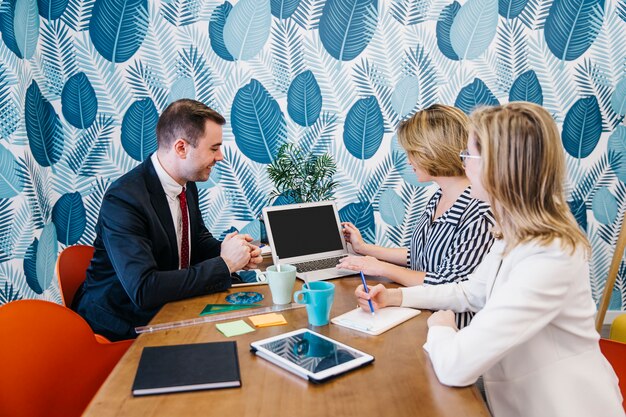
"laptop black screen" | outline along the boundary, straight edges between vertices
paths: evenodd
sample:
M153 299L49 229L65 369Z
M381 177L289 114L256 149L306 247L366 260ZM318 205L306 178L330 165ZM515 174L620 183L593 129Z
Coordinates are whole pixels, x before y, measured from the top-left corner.
M267 215L274 243L273 250L279 258L288 258L338 250L343 250L341 237L332 205L327 205L286 210L267 211Z

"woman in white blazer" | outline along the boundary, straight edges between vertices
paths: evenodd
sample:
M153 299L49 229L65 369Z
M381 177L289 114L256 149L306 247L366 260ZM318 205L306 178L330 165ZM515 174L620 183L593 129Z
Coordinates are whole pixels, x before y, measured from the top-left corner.
M549 113L539 105L517 102L475 111L471 116L472 124L467 151L462 153L474 197L490 202L496 219L498 240L482 263L467 281L442 285L389 289L379 284L365 293L361 285L355 292L360 305L369 312L368 299L372 300L377 308L394 305L439 310L428 319L429 330L425 347L440 382L452 386L472 385L482 374L489 405L495 417L602 417L625 416L615 373L600 351L594 324L595 306L591 294L589 274L589 245L570 212L564 195L565 163L558 130ZM453 312L477 311L471 324L459 331L455 325Z

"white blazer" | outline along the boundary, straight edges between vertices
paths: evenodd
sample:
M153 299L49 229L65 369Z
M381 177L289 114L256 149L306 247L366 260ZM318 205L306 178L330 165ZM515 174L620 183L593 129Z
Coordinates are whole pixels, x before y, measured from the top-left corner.
M484 260L467 281L443 285L402 288L403 306L435 310L450 309L456 312L471 311L478 312L469 325L458 332L447 326L433 326L429 330L425 348L429 355L438 378L444 385L457 386L471 385L482 374L489 404L495 417L601 417L623 416L622 399L614 371L599 349L599 336L594 327L595 306L591 294L588 263L581 250L571 255L555 242L547 246L529 243L518 246L503 257L504 242L496 242Z

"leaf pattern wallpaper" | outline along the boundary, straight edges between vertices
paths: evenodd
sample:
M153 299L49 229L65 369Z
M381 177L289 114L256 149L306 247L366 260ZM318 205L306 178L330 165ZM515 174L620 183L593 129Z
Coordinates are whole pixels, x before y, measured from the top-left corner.
M626 0L161 0L0 0L0 304L22 298L39 298L61 302L54 266L59 252L68 245L92 243L101 200L109 184L156 150L155 128L159 113L172 101L185 97L201 100L225 115L224 158L207 183L198 184L206 226L218 237L235 228L258 236L262 232L258 218L272 188L265 169L284 143L299 143L306 152L332 154L338 164L336 197L342 219L356 223L368 241L387 246L406 246L416 221L435 188L417 181L394 134L398 122L434 103L452 104L469 113L474 107L523 100L545 105L558 123L569 173L568 192L570 209L592 242L591 283L596 302L601 296L626 203ZM626 308L626 264L622 262L610 309Z

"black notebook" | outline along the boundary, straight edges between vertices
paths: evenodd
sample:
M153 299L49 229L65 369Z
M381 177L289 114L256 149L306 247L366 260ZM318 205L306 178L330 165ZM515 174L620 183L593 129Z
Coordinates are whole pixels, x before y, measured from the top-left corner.
M236 343L232 341L220 342L150 347L144 347L139 363L132 390L134 396L233 387L240 387L241 383Z

